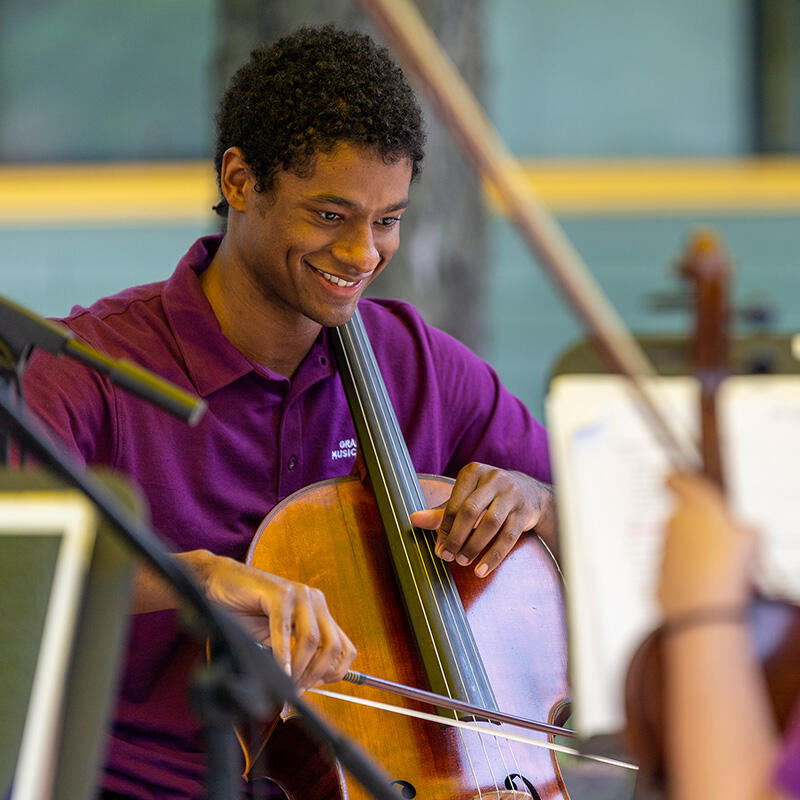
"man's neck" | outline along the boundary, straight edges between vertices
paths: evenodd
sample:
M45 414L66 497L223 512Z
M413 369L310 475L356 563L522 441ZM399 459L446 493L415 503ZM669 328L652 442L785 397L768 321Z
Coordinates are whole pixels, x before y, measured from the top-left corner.
M227 270L221 246L208 268L200 274L201 285L224 334L233 345L248 358L278 374L291 378L311 348L321 329L319 324L311 320L293 315L291 319L279 313L277 309L262 301L259 293L251 284L241 279L241 275L235 270Z

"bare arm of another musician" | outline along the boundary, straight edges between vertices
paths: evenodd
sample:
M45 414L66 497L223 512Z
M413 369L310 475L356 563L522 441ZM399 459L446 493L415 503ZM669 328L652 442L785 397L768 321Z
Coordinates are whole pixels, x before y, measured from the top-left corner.
M270 646L277 661L295 680L300 689L341 679L355 658L356 651L351 641L331 617L323 594L319 590L260 570L232 559L214 554L207 550L198 550L175 555L194 576L210 599L234 615L256 640ZM135 578L132 606L133 613L143 613L177 607L177 598L167 583L149 568L141 567Z
M667 525L659 596L667 629L664 644L666 679L667 761L672 800L723 798L727 800L783 797L771 787L771 774L778 754L779 740L761 673L744 620L726 616L726 609L745 609L751 593L749 569L755 552L754 532L737 524L728 513L721 494L708 480L694 476L674 475L668 483L676 494L677 506ZM681 626L679 621L706 609L711 613L703 622Z
M448 502L439 507L416 512L410 516L412 523L423 528L437 531L436 553L446 561L455 561L462 565L468 565L481 555L474 569L476 576L485 577L502 562L525 531L532 531L539 535L553 553L557 555L557 521L552 487L521 472L505 470L474 462L465 466L459 473Z

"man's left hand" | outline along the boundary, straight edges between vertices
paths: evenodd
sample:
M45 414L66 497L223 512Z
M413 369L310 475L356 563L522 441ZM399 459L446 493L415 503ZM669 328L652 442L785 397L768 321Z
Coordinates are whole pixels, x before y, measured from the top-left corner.
M437 532L436 554L444 560L468 565L481 556L474 570L477 577L484 577L492 572L510 552L524 531L535 531L551 549L555 551L556 527L555 503L551 486L520 472L504 470L473 461L459 472L448 502L434 508L411 513L411 522L418 527Z

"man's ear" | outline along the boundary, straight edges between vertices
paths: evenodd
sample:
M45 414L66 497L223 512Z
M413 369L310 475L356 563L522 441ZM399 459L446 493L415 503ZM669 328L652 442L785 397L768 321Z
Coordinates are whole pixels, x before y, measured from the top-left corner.
M253 187L254 179L249 167L245 161L241 150L237 147L231 147L224 152L220 174L220 182L221 188L230 208L240 211L244 211L247 191Z

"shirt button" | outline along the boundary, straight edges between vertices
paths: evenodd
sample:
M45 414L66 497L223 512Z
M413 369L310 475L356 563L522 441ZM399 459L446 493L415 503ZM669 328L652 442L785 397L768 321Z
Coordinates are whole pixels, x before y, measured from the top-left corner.
M294 471L297 467L298 461L297 457L293 455L289 458L288 463L288 468L290 471Z

